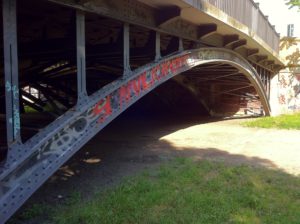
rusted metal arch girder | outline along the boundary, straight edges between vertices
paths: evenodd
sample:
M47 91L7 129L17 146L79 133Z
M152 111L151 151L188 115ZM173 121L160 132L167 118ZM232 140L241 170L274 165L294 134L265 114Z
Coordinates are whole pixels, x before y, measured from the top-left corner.
M236 53L229 50L213 48L202 48L197 50L187 51L162 58L155 62L144 66L117 80L104 87L92 95L86 97L86 101L81 101L73 108L49 125L36 135L26 142L21 145L23 154L16 155L15 162L3 167L0 171L0 223L8 219L27 199L42 184L66 161L89 140L102 129L120 114L146 94L171 78L202 64L219 62L225 64L230 64L246 75L258 93L266 114L270 115L270 107L265 93L263 89L263 85L255 69L244 59Z

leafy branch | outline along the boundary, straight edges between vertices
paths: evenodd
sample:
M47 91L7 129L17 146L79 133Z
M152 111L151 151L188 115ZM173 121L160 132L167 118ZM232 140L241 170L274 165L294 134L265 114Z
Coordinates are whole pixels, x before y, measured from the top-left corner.
M299 11L300 9L300 0L284 0L288 2L285 3L290 7L288 8L298 7Z

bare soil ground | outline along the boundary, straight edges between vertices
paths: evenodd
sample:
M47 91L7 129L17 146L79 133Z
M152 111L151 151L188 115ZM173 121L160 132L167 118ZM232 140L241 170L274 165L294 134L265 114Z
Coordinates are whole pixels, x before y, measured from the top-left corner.
M93 192L118 184L125 177L139 173L146 168L150 169L177 156L185 156L197 159L205 159L222 161L232 164L239 164L244 163L250 165L282 170L287 173L294 175L300 175L300 131L260 129L256 128L246 128L239 125L243 120L215 120L207 118L194 118L181 116L177 117L153 118L135 118L122 116L102 131L83 148L40 188L26 204L25 208L35 203L45 202L52 204L60 203L69 197L72 192L77 191L89 198ZM27 223L40 223L40 218L38 222L31 221Z

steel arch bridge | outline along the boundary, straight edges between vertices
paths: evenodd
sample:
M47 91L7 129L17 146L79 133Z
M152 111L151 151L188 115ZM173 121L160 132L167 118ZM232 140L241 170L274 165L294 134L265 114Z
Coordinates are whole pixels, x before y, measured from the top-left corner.
M144 30L135 27L126 20L121 19L107 10L108 17L117 17L118 22L104 19L110 28L104 27L99 44L94 31L96 27L86 27L88 21L99 18L87 17L84 8L76 6L70 14L71 20L75 25L75 29L67 29L66 38L58 39L62 32L44 26L41 32L44 43L31 43L30 41L36 42L35 29L30 33L20 28L21 38L18 42L17 27L17 0L2 0L3 17L4 65L3 92L0 99L5 108L6 126L6 144L0 151L3 156L0 168L0 223L4 223L54 172L95 135L125 110L160 85L172 79L193 92L211 115L233 115L242 108L248 111L247 103L254 103L256 107L256 115L271 115L271 110L269 102L270 79L281 66L264 54L260 55L258 49L249 48L239 51L243 47L247 47L244 40L234 35L225 35L223 39L224 45L218 46L206 41L198 41L180 36L171 36L162 28L143 26ZM53 118L47 125L28 137L22 134L22 109L26 105ZM172 8L169 14L158 17L160 27L169 27L173 20L178 18L178 11ZM222 111L217 111L222 107L216 96L228 95L237 108L226 108ZM215 32L215 25L207 24L201 26L200 34L201 38ZM20 0L22 19L31 14ZM49 112L43 108L50 105L53 109ZM101 79L101 84L94 86L94 82ZM69 5L71 1L64 1L64 5ZM93 91L89 91L89 86L93 86ZM94 79L87 78L91 73ZM179 28L176 23L172 29ZM93 34L87 38L91 29ZM87 43L94 43L91 48ZM115 51L120 46L121 52ZM30 92L31 87L37 92ZM107 76L99 78L98 74ZM249 60L252 56L257 60ZM60 50L66 46L66 51ZM27 23L34 23L28 19ZM66 23L63 19L62 26ZM133 35L129 30L134 30ZM99 61L104 63L99 65Z
M21 146L26 149L26 153L12 153L8 158L14 166L10 166L6 169L1 170L1 177L6 177L2 180L1 191L1 215L9 214L16 208L16 201L10 200L8 204L4 204L7 198L15 198L19 201L25 200L50 176L69 158L97 133L113 120L116 117L138 100L161 84L177 75L192 69L200 65L215 62L228 64L238 69L241 74L245 75L258 94L262 102L266 114L270 114L270 106L262 83L255 69L244 59L234 52L228 50L213 48L203 48L190 51L183 51L157 60L134 71L127 72L126 76L113 82L99 91L88 97L82 96L84 100L79 101L77 105L23 145ZM18 165L12 162L18 160Z

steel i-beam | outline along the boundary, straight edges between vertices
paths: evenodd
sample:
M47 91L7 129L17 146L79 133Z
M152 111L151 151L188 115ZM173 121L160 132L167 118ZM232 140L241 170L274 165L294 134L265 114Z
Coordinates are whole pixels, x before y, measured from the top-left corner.
M184 50L183 41L183 39L181 38L179 38L179 50L180 52Z
M123 76L127 76L131 73L130 62L130 27L128 23L125 23L123 27L124 32L123 33L123 40L124 38L123 47L123 54L124 72Z
M161 57L161 48L160 37L160 33L158 32L156 32L156 36L155 43L156 52L155 61L158 61Z
M7 130L7 140L9 148L15 143L21 143L20 130L20 122L19 99L18 71L18 61L17 38L17 30L16 7L16 0L3 0L3 22L4 56L4 66L5 80L6 110L7 122L6 120Z
M86 62L85 41L85 17L84 13L78 10L76 13L76 27L77 47L77 82L78 100L77 105L80 105L84 100L87 96L86 85Z
M158 61L154 63L152 62L133 71L130 76L117 79L88 97L86 102L80 111L71 109L67 112L58 118L22 145L22 149L23 155L17 158L15 162L0 168L0 224L4 223L36 190L40 186L62 165L96 134L130 106L158 86L177 75L196 67L214 61L220 63L227 63L246 75L257 91L267 114L270 112L270 106L263 90L262 83L255 70L248 62L235 52L223 49L209 48L203 48L190 51L186 51L162 58Z

